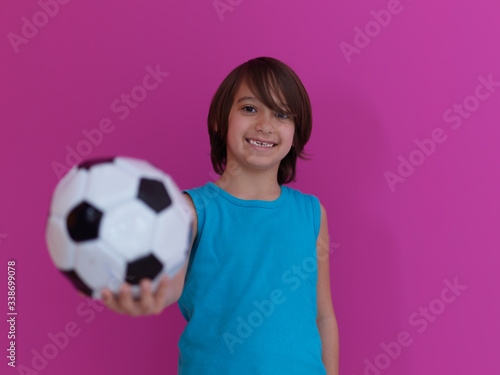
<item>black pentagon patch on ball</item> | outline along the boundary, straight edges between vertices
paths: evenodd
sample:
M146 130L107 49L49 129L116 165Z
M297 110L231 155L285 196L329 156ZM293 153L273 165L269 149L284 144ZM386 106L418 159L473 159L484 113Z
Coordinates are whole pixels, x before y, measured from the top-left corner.
M70 211L66 221L68 231L71 238L76 242L80 242L95 239L98 237L99 227L102 216L102 212L90 204L84 201Z
M166 208L171 205L171 200L169 195L163 183L160 181L152 179L142 178L140 182L138 194L138 198L143 201L146 205L158 213Z
M69 279L76 289L80 291L86 295L91 297L92 295L92 291L80 278L75 271L71 270L73 271L60 271Z
M133 285L138 285L140 281L144 278L153 279L160 273L163 268L163 266L159 260L152 254L141 258L129 263L127 267L126 275L126 279L125 281Z
M103 157L101 158L97 158L86 160L78 164L77 168L80 169L84 169L88 170L95 165L100 164L107 163L111 163L114 161L115 157Z

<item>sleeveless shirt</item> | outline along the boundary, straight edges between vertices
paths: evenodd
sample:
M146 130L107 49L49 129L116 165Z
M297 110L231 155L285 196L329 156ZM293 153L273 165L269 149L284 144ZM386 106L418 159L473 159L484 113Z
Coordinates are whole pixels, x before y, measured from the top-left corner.
M191 196L197 212L197 236L191 250L183 292L177 304L187 323L178 343L179 351L178 375L230 375L327 374L321 358L321 342L316 323L317 307L316 283L317 279L317 262L316 243L320 229L321 213L319 198L282 185L280 197L272 201L239 199L211 182L202 186L182 191Z

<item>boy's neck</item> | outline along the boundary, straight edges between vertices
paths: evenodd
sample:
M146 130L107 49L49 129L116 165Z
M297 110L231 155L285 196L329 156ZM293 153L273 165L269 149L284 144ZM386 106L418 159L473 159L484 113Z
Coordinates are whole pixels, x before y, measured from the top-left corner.
M277 174L275 171L269 171L270 173L256 172L258 173L248 173L240 170L239 173L231 173L227 168L220 178L213 183L233 196L240 199L247 200L257 200L272 201L278 199L281 193L281 187L278 183L276 178Z

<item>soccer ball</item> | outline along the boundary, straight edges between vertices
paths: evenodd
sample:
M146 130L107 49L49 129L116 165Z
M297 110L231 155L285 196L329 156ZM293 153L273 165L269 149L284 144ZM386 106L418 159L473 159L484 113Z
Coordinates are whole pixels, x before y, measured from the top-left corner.
M73 284L78 290L95 299L101 299L101 289L108 288L116 294L123 282L131 283L134 298L140 294L139 281L144 278L151 278L154 291L164 273L172 278L186 262L191 244L192 236L193 215L185 198L170 176L142 160L124 157L87 160L74 167L60 180L53 193L46 230L46 239L50 255L55 265Z

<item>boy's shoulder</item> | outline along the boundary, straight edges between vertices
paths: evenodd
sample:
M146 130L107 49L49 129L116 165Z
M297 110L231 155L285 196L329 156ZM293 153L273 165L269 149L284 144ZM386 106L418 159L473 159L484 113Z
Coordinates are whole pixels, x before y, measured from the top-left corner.
M314 194L305 192L299 188L293 188L289 186L283 185L281 186L284 187L288 189L288 192L291 197L297 200L309 201L312 202L313 206L317 206L323 214L324 209L325 210L318 197Z
M314 194L305 192L302 189L298 188L294 188L286 185L282 185L282 187L284 187L289 190L287 191L292 194L293 194L298 197L308 197L317 199L319 202L319 200Z

